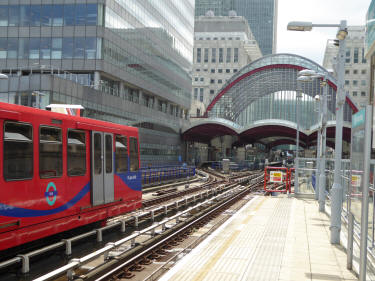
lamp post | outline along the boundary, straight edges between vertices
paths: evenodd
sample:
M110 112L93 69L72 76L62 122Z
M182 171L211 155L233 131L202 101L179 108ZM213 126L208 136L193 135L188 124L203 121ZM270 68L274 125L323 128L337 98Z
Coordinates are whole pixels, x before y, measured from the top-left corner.
M327 113L327 79L325 73L318 73L310 69L306 69L299 72L298 75L299 76L297 80L304 81L311 81L314 79L318 78L322 79L321 85L323 88L323 92L322 101L319 102L322 107L320 111L320 117L319 115L321 125L319 129L321 138L318 142L319 142L321 146L319 150L319 157L317 157L319 160L318 170L319 178L317 191L318 195L319 209L320 212L324 212L325 208L325 194L326 178L325 173L326 141L326 135Z
M294 192L297 194L299 191L299 176L298 172L299 166L299 124L300 126L299 117L299 100L302 96L302 89L297 89L296 92L296 122L297 126L296 137L296 149L295 168L295 175ZM301 81L300 77L299 79L298 77L297 81Z
M336 119L335 142L335 159L334 182L331 191L332 204L331 207L331 223L330 227L331 233L330 242L333 244L340 244L341 218L343 195L343 189L340 182L341 174L342 143L343 117L343 112L345 100L344 84L345 60L344 62L345 50L345 39L348 33L347 30L347 24L346 20L342 20L339 24L313 24L310 22L290 22L287 27L288 30L301 31L311 31L313 27L339 27L336 37L339 41L339 47L337 69L337 81L338 79L336 102Z

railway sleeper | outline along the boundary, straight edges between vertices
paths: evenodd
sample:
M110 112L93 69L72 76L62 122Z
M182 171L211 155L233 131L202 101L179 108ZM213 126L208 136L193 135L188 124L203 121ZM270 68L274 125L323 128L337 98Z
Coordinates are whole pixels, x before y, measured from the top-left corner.
M141 271L146 268L144 266L140 264L140 261L139 261L135 263L129 268L131 272L132 271L139 272Z

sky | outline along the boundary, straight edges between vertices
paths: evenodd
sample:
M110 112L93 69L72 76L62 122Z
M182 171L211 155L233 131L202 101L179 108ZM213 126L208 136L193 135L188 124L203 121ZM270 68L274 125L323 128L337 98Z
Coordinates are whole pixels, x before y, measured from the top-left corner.
M341 20L347 20L347 25L365 25L367 10L372 0L278 0L278 17L277 40L277 53L288 53L297 54L308 58L322 65L327 39L335 39L337 28L314 28L309 32L305 32L287 31L287 24L291 21L309 21L318 24L339 24Z

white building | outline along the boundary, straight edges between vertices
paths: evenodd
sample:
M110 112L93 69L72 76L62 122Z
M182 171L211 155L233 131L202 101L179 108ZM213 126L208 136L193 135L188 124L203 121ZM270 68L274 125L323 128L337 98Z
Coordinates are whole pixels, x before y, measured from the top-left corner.
M366 61L365 54L365 26L348 26L348 35L346 38L345 70L345 88L346 94L350 96L358 108L361 108L368 104L370 88L370 63ZM334 45L333 40L328 40L322 66L329 70L332 69L334 76L335 74L334 67L337 54L338 52L338 47Z
M192 103L190 113L191 116L200 116L205 113L206 108L226 82L233 75L246 65L262 56L261 52L258 45L253 36L247 21L244 17L236 16L234 11L231 16L214 16L211 10L207 16L203 16L197 17L195 22L194 45L194 58L192 76Z

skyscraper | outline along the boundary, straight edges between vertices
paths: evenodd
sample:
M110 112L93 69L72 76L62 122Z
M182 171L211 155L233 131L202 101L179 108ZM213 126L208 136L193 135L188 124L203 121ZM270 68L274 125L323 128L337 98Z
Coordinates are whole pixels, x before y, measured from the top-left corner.
M276 52L277 25L277 14L278 0L196 0L195 13L195 17L203 15L209 10L212 10L216 16L228 16L229 10L235 10L238 16L242 16L246 18L264 56Z
M84 1L78 0L57 0L51 1L30 0L26 1L0 1L0 71L9 76L8 80L0 81L0 101L43 108L50 103L81 104L85 109L85 116L139 127L141 142L140 148L142 165L159 163L163 164L177 162L182 149L179 131L182 125L188 122L188 113L191 101L191 70L193 54L194 0L179 1L97 0Z

